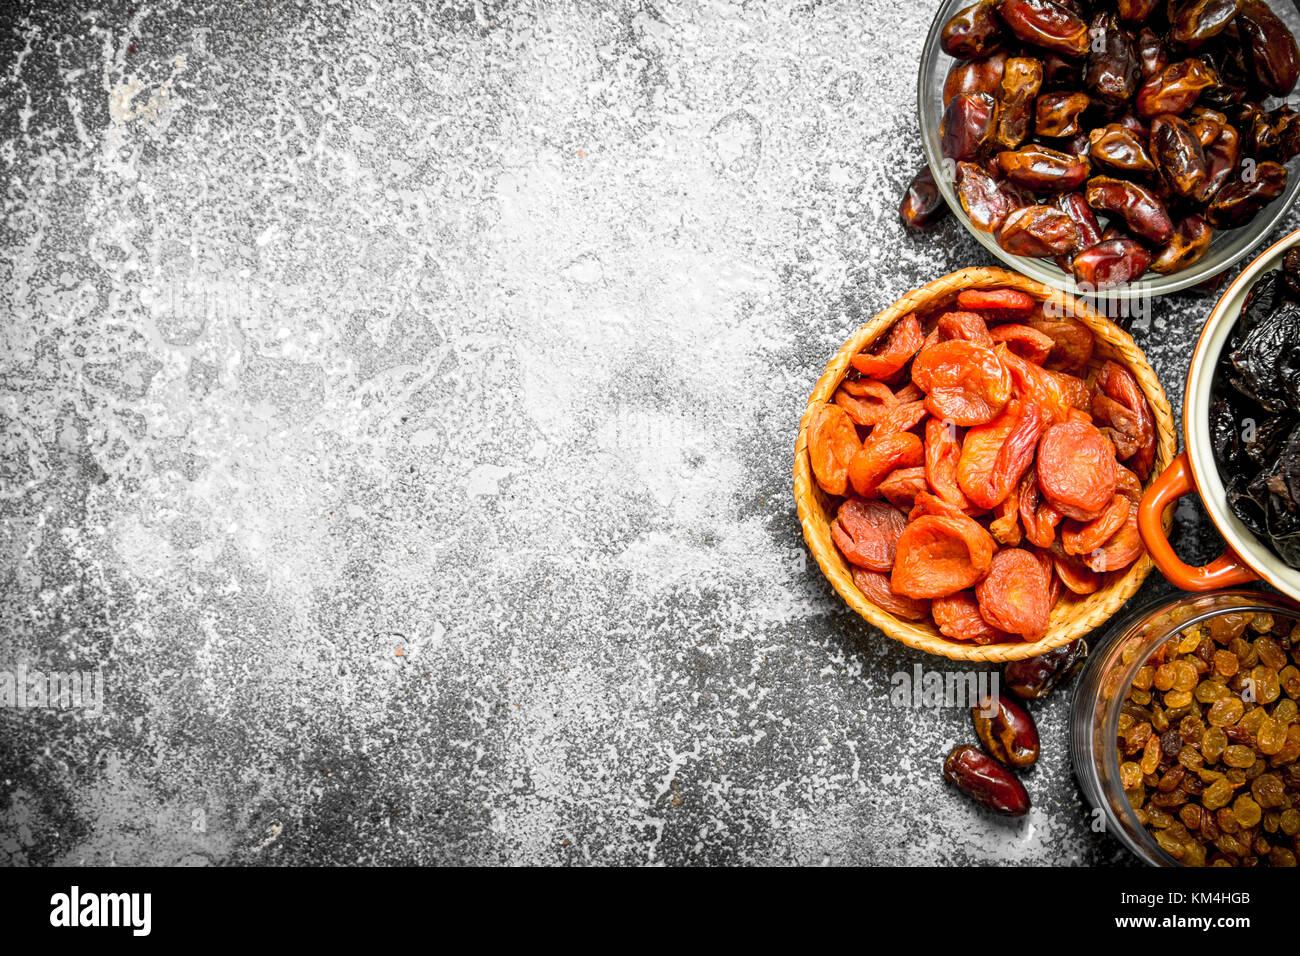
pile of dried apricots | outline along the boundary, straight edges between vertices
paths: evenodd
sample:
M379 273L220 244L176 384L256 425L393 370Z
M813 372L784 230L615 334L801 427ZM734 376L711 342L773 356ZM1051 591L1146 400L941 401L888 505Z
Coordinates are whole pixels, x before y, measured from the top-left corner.
M842 498L831 526L833 541L853 569L853 581L870 601L899 618L931 621L946 638L983 644L1043 638L1056 600L1099 590L1106 574L1127 568L1144 552L1137 526L1137 503L1155 462L1155 419L1133 374L1110 360L1093 367L1094 337L1080 320L1053 316L1032 296L1015 289L969 289L957 294L955 308L901 318L877 346L852 358L852 369L830 401L813 410L808 443L812 472L825 494Z

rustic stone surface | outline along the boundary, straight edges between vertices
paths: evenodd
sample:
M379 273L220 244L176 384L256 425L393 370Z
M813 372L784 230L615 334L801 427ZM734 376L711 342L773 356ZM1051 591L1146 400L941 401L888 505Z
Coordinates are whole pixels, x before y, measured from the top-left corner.
M972 735L966 712L891 707L891 674L953 667L888 642L843 607L805 554L790 494L790 459L802 405L825 360L859 323L921 281L989 258L951 220L922 239L904 235L894 208L920 157L913 83L930 9L926 3L455 3L443 12L334 0L314 5L141 4L136 13L7 13L0 39L3 345L0 355L0 668L103 672L105 711L0 709L0 863L749 863L1124 862L1119 845L1092 832L1065 752L1066 695L1038 707L1045 757L1026 781L1037 806L1023 822L993 821L942 784L942 755ZM1176 404L1207 299L1177 296L1135 329ZM1208 559L1219 545L1196 508L1185 504L1177 520L1184 554Z

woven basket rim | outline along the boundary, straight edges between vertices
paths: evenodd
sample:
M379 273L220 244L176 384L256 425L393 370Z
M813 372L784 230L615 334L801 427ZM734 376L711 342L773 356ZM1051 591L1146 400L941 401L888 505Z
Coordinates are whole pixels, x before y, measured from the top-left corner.
M851 570L831 540L828 518L819 498L822 494L813 478L807 449L808 429L813 410L831 399L848 370L851 358L877 339L898 320L911 312L928 310L951 299L963 289L1010 288L1025 292L1041 302L1055 301L1062 314L1077 318L1089 327L1104 355L1122 363L1134 374L1152 410L1156 432L1156 459L1147 486L1172 462L1177 448L1176 424L1165 392L1141 349L1126 332L1078 298L1017 273L997 267L971 267L939 277L911 291L861 325L831 359L813 389L801 419L794 455L794 495L803 536L825 577L845 602L859 615L889 637L915 649L950 659L995 663L1034 657L1084 636L1111 619L1138 590L1154 566L1146 553L1136 563L1116 575L1095 593L1075 601L1059 601L1053 611L1047 635L1039 641L978 645L949 640L931 626L898 619L868 600L852 582ZM1164 518L1167 530L1173 515L1167 514Z

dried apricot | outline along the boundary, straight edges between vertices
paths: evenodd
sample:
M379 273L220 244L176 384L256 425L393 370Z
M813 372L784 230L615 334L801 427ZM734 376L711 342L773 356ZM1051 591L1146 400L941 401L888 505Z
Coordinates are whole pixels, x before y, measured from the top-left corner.
M895 377L922 347L924 340L919 321L914 314L909 314L895 323L880 350L874 353L863 353L852 357L852 365L864 376L885 380Z
M1079 555L1099 549L1123 527L1128 518L1132 503L1128 498L1121 494L1116 494L1099 517L1090 522L1085 523L1069 519L1062 529L1062 546L1067 555Z
M947 596L936 598L931 602L930 612L940 632L953 640L969 641L981 645L1011 641L1012 636L991 626L980 614L978 604L971 590L963 590Z
M926 408L938 418L963 427L987 423L998 415L1010 399L1012 388L1010 373L992 349L975 343L957 339L925 346L917 355L912 368L913 381L926 393Z
M1086 369L1093 353L1095 342L1093 334L1085 324L1073 318L1032 317L1022 321L1053 339L1054 346L1045 366L1049 369L1077 374Z
M1046 633L1051 612L1050 591L1051 573L1035 555L1022 549L1013 548L999 551L992 558L987 576L976 585L975 592L981 614L992 626L1030 641L1041 639Z
M1092 520L1109 504L1116 490L1116 468L1113 446L1094 425L1079 421L1052 424L1043 434L1038 446L1037 471L1039 488L1047 499L1063 514L1081 520Z
M1036 466L1030 466L1022 480L1018 491L1020 520L1025 538L1037 547L1048 548L1052 546L1056 536L1056 528L1064 517L1051 505L1042 501L1037 481Z
M811 466L818 484L828 495L843 496L848 484L849 465L861 450L862 445L853 422L847 413L836 404L823 404L814 410L809 426L808 446Z
M1018 399L1012 401L996 419L986 425L972 427L966 434L957 468L957 479L962 491L971 502L982 508L993 508L1004 500L1019 483L1032 462L1042 425L1042 414L1039 406L1031 402Z
M905 432L913 428L925 418L927 411L924 401L914 401L897 403L885 410L879 417L870 436L874 437L890 432Z
M929 613L929 602L922 600L916 600L899 595L891 589L890 575L856 567L852 571L853 581L866 598L874 604L894 616L914 621L924 619Z
M1004 289L973 290L961 291L957 297L957 304L964 309L1009 309L1019 311L1033 310L1038 302L1029 295L1018 290Z
M834 402L846 412L856 425L867 427L873 426L891 408L898 403L889 385L872 379L861 379L851 383L846 379L840 386L833 397Z
M1017 486L994 508L994 517L989 526L989 532L999 544L1013 547L1021 544L1022 536L1019 519L1019 494Z
M943 313L937 321L937 327L944 339L960 339L991 347L994 343L984 318L976 313L964 311Z
M891 580L895 593L914 598L932 598L945 596L972 586L988 571L996 547L990 535L976 522L968 517L925 515L911 522L900 536Z
M1013 379L1015 394L1038 405L1048 413L1055 422L1069 421L1072 417L1073 402L1076 398L1060 376L1020 357L1003 345L997 351L1000 359L1010 372Z
M1079 556L1089 568L1098 573L1105 573L1122 569L1132 565L1144 552L1144 546L1138 529L1137 507L1130 505L1128 516L1119 531L1100 548Z
M889 571L893 566L897 541L906 524L906 516L891 505L879 500L850 499L843 502L831 527L834 542L846 559L853 564L881 572Z
M966 510L970 504L961 490L957 480L957 466L963 448L957 434L957 426L932 418L926 421L924 447L926 478L935 493L961 510Z
M923 443L917 435L907 431L878 434L874 430L849 463L848 478L854 490L865 499L878 496L878 484L895 469L912 467L922 464L924 457Z
M1129 454L1118 454L1142 481L1151 475L1155 455L1155 434L1154 419L1146 399L1134 376L1125 368L1112 361L1106 361L1098 372L1093 407L1094 418L1105 422L1116 431L1120 433ZM1119 414L1120 410L1126 411L1127 415Z
M1053 556L1053 564L1056 575L1066 589L1075 594L1084 595L1095 593L1101 587L1102 577L1098 573L1070 558Z
M1010 351L1024 359L1037 365L1041 365L1048 359L1055 344L1051 337L1031 326L1015 323L1009 323L997 326L990 330L990 336L994 343L1005 343Z
M910 509L913 505L917 494L928 491L928 485L923 465L895 470L878 484L878 493L896 507Z

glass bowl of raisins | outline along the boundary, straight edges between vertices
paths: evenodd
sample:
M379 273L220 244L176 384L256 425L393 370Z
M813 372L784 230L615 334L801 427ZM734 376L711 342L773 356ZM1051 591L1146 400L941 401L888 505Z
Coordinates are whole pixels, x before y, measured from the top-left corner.
M1145 862L1159 866L1296 866L1300 850L1300 606L1266 592L1239 590L1167 600L1128 617L1095 646L1076 687L1071 716L1071 746L1076 775L1094 810L1094 830L1105 830Z
M952 212L986 249L1017 271L1073 294L1129 299L1157 295L1204 284L1249 254L1280 223L1300 189L1300 45L1300 10L1286 0L1095 3L1083 0L943 0L923 48L918 85L918 113L928 172Z

